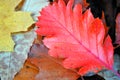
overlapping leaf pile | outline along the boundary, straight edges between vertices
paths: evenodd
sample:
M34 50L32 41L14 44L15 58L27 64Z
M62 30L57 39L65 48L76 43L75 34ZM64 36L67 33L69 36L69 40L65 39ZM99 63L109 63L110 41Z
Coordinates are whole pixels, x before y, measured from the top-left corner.
M14 79L15 80L20 80L18 79L27 80L39 80L39 79L43 80L45 79L49 80L58 79L59 80L63 79L61 80L67 79L72 80L76 80L79 76L78 74L72 71L70 71L64 68L59 64L53 61L51 57L49 60L48 55L46 55L47 51L47 47L46 49L43 45L38 46L40 45L35 45L35 43L38 43L40 40L37 42L37 40L35 40L35 42L32 47L29 55L31 56L29 57L24 65L24 66L17 74ZM34 13L33 17L35 21L37 20L36 17L37 13L38 13L40 8L48 4L48 1L46 0L47 1L43 0L45 1L39 0L34 0L32 1L26 0L25 3L22 8L23 11L30 11L33 15ZM15 41L18 41L17 44L21 44L21 48L22 47L21 49L20 46L18 50L20 50L24 47L23 46L25 47L25 45L23 45L23 42L28 42L23 39L22 43L18 42L21 41L21 37L20 39L16 39L15 37ZM31 39L33 39L35 37L33 36L33 38L32 37L31 35L29 35L25 37L24 38L30 41L29 36L31 36ZM27 53L23 55L25 55L26 58L26 56L28 52L24 52ZM21 59L24 58L24 57L21 58L22 54L21 57L19 54L19 56ZM16 55L14 54L12 55L10 56L12 56ZM35 6L34 3L37 3ZM49 73L53 72L52 73L52 74ZM30 7L33 6L32 8ZM39 55L42 54L44 55ZM39 70L39 75L38 73ZM12 60L11 62L13 62ZM45 4L42 4L43 3ZM22 35L21 36L22 38Z
M63 0L67 2L66 3L66 5L62 0L55 0L53 1L58 1L58 3L53 2L53 4L46 7L45 6L49 4L49 1L47 0L13 0L1 0L0 5L0 23L0 37L0 45L1 43L0 50L0 63L0 76L1 80L13 80L45 80L43 79L50 80L56 80L54 79L60 80L64 80L68 79L71 80L75 80L81 75L82 75L93 72L97 72L105 68L112 69L113 61L113 48L109 36L105 37L104 38L105 32L102 22L98 19L94 19L92 15L88 9L83 15L82 12L82 8L80 4L77 5L75 4L80 1L82 2L82 0L75 0L73 4L73 0L71 0L67 5L68 0ZM41 35L46 37L43 41L46 46L50 49L49 53L52 57L51 57L47 54L48 50L45 46L40 43L42 41L37 39L39 41L37 42L35 39L36 35L34 32L34 28L33 30L34 25L32 26L32 30L28 31L27 30L27 29L33 22L32 18L36 21L39 20L37 23L38 28L37 33L40 34L40 39L41 39ZM14 34L14 35L11 33L18 32L20 31L26 31L28 32ZM61 59L63 62L63 66L61 66ZM21 3L18 7L19 2L22 1L22 5ZM72 9L73 5L75 5L75 9ZM12 51L14 52L2 52L4 51ZM15 10L16 6L20 9ZM31 18L29 11L30 13L31 11L32 16ZM41 15L38 19L37 18L38 15ZM79 75L75 72L77 71L80 75ZM38 14L40 10L41 14ZM27 60L27 58L29 54L29 58ZM22 67L24 63L24 67L22 69ZM42 8L43 8L42 12L41 10ZM15 42L15 46L14 46L14 42ZM58 57L56 58L52 58L54 57ZM35 43L33 43L34 40ZM23 10L21 11L18 10ZM64 66L65 68L62 67Z
M23 65L25 60L27 59L27 55L34 39L35 37L36 36L34 31L32 30L28 32L28 27L30 27L33 23L34 22L29 12L16 11L16 6L22 1L20 0L0 0L0 79L3 80L13 80L14 76L20 69ZM23 32L21 31L26 31L26 33L16 33L13 35L14 32Z
M66 69L61 66L60 61L59 59L59 61L51 57L47 54L48 50L43 44L33 44L32 48L31 46L31 51L29 53L29 58L27 60L27 65L30 66L28 65L33 65L33 67L29 66L31 67L28 68L27 69L25 64L23 69L21 69L21 70L16 76L14 79L15 80L20 79L25 80L29 80L31 76L35 76L31 78L33 79L31 80L67 80L65 79L72 80L76 80L79 76L76 72L69 70ZM25 76L21 74L29 74ZM28 70L29 68L30 70L30 71Z

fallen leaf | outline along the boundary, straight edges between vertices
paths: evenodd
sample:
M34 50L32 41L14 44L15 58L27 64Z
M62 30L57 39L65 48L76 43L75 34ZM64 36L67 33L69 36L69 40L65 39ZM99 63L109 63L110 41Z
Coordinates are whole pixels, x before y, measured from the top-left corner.
M17 73L14 79L15 80L35 80L35 76L37 75L39 71L37 67L35 65L31 64L32 63L28 60L26 60L25 64L24 62L24 67Z
M116 18L116 42L114 43L120 44L120 13L119 13Z
M25 0L25 2L23 6L22 5L22 10L25 11L31 12L32 14L33 19L36 21L39 20L37 18L40 14L39 15L39 11L41 11L41 9L49 4L49 0Z
M88 10L83 14L82 13L82 8L80 4L77 4L72 10L72 6L73 0L70 0L66 7L66 5L65 4L63 0L59 0L58 4L54 2L53 5L50 5L44 8L43 9L40 13L41 13L41 16L38 17L39 21L36 24L38 27L37 31L36 31L38 35L46 36L43 41L45 45L49 48L49 54L54 57L59 58L63 58L63 66L68 69L77 69L79 74L82 75L84 75L90 73L95 73L105 68L112 70L113 70L113 48L111 40L109 36L107 36L104 40L105 34L105 30L103 24L101 20L97 18L95 20L94 18L90 11L90 9Z
M31 58L36 57L38 57L42 55L47 55L48 53L48 48L46 48L41 42L40 44L36 43L38 44L34 43L31 48L30 52L29 53L29 57L33 57Z
M0 0L0 45L1 43L0 47L0 51L13 51L14 45L14 41L12 39L11 34L15 32L26 31L27 31L27 29L33 22L32 18L31 17L29 12L15 11L15 8L21 0L8 0L10 1L6 0Z
M79 76L77 73L71 70L70 70L63 68L59 62L61 61L59 59L59 61L51 57L47 54L48 49L43 45L41 44L34 44L31 48L31 50L29 54L29 59L27 60L30 60L32 64L36 65L39 69L39 73L36 75L35 80L76 80Z
M15 74L22 68L25 61L27 59L28 53L36 36L34 30L29 31L31 32L24 33L20 34L22 33L12 35L14 41L16 45L15 46L14 52L0 52L0 74L1 80L13 80Z

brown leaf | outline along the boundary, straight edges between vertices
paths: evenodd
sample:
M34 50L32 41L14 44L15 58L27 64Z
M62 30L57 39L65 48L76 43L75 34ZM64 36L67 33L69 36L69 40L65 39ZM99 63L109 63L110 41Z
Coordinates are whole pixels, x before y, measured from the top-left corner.
M30 59L32 63L39 67L39 73L36 77L36 80L67 80L65 79L70 80L76 80L78 78L78 74L72 71L68 70L64 68L59 64L48 58L44 56L43 56L36 58L32 58Z
M35 80L35 77L38 72L39 72L38 68L34 65L30 63L31 62L27 60L24 65L24 67L19 71L21 72L18 72L14 79L15 80Z
M36 75L35 80L76 80L79 76L77 73L71 70L66 69L61 66L61 64L60 60L50 57L47 53L47 49L44 45L34 44L31 49L29 61L30 59L31 63L36 65L39 69L39 74L37 74L37 77Z

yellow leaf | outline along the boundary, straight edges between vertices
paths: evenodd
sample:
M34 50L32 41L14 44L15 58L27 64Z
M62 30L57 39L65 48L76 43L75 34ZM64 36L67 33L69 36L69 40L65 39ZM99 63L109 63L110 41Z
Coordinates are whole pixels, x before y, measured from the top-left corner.
M31 17L29 12L15 11L15 8L21 0L0 0L0 51L13 51L14 43L13 39L12 41L11 33L23 31L26 31L29 26L33 23L33 21Z

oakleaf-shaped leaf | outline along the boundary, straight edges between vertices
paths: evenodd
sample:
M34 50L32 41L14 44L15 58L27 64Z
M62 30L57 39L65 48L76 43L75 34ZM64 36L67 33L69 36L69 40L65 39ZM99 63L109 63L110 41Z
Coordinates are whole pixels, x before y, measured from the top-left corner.
M32 48L31 46L31 51L29 52L29 56L28 60L30 60L32 64L36 65L39 69L39 73L36 75L35 80L75 80L80 76L75 72L71 70L67 69L66 69L62 66L61 65L61 60L56 59L52 57L51 57L47 54L48 50L43 44L33 44Z
M46 36L44 40L43 41L46 46L50 49L49 52L50 55L57 58L64 58L63 65L66 68L72 69L71 68L77 69L79 74L82 75L86 74L90 72L97 72L104 68L104 67L108 69L112 69L113 63L113 48L110 37L108 35L105 39L105 30L103 24L101 20L97 18L95 20L94 18L89 9L83 15L82 12L82 8L80 4L77 4L72 10L72 6L73 0L70 0L66 7L65 3L62 1L64 0L59 0L58 4L54 2L53 5L50 5L44 8L41 12L41 16L38 17L39 21L35 24L38 26L37 33L40 35Z
M6 0L0 0L0 51L13 51L14 45L14 43L11 37L11 33L16 32L22 31L26 31L29 26L33 23L32 17L31 17L29 12L25 12L19 11L15 12L15 8L21 0L8 0L10 1Z

